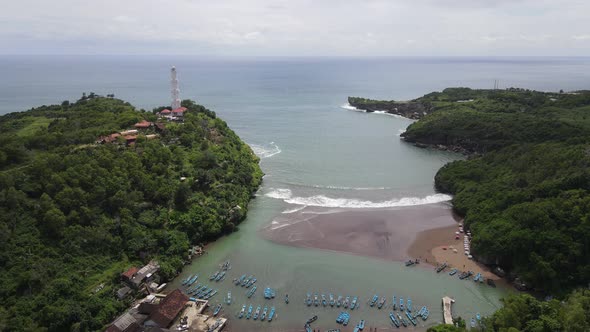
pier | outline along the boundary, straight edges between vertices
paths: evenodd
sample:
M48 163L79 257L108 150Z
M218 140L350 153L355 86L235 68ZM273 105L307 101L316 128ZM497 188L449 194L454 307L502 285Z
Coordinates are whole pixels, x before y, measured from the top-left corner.
M453 324L452 311L452 303L455 302L452 298L446 296L442 298L444 324L448 324L451 325Z

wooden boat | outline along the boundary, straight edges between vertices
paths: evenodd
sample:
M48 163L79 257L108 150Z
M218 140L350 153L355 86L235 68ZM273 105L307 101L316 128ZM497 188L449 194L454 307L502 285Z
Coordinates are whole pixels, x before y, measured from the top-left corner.
M274 305L271 309L271 310L268 317L268 321L271 322L275 315L275 309Z
M230 290L227 294L226 302L229 306L231 303L232 298L231 296L231 292Z
M374 307L377 302L379 299L378 295L376 294L375 294L372 299L369 303L370 307Z
M350 305L350 310L354 310L358 305L358 297L355 296L352 301Z
M214 280L216 279L219 273L219 271L216 272L210 276L209 280L213 281Z
M403 297L400 297L399 308L400 306L400 311L404 311L404 304Z
M315 307L319 306L319 301L317 293L315 294L314 295L314 306L317 306Z
M343 304L344 308L348 308L350 304L350 296L346 296L346 299L345 299Z
M321 299L322 306L326 307L327 306L327 302L326 298L324 294L321 294L322 301Z
M258 306L255 312L254 311L253 320L257 320L260 314L261 310L261 306Z
M319 316L315 315L314 316L307 320L306 324L310 324L314 322L319 318L317 317Z
M393 294L392 301L392 305L394 312L396 309L397 303L396 298L395 294L394 296Z
M437 267L436 272L438 273L442 271L448 266L447 263L443 263L443 264Z
M427 319L429 315L429 310L427 309L425 309L421 315L421 316L424 321L427 320Z
M222 307L221 303L220 305L219 303L215 308L213 314L214 317L218 315Z
M246 275L245 274L243 275L238 279L234 279L234 281L235 285L239 285L246 279Z
M306 302L307 306L311 306L312 302L311 295L310 293L307 293Z
M287 293L285 296L285 303L288 304L289 302L289 298Z
M221 273L220 273L216 276L215 281L219 281L223 279L225 277L226 271L221 271Z
M260 320L263 321L265 320L267 315L268 309L268 308L269 307L265 306L261 315Z
M248 298L251 298L254 294L257 289L257 286L253 286L247 293L248 294L246 294Z
M410 312L412 311L412 302L410 298L408 297L406 301L406 310Z
M334 307L335 303L335 301L334 297L332 293L330 293L329 296L329 303L331 307Z
M246 305L243 305L243 306L238 316L239 320L240 319L245 315L246 308Z
M417 322L416 321L408 311L405 312L405 313L409 321L415 326L417 325Z
M378 309L381 309L384 305L386 303L386 299L385 297L381 297L381 298L377 305Z
M250 305L246 314L246 319L250 319L252 315L253 310L253 306L251 305Z
M342 298L343 300L342 296L339 295L336 301L336 306L339 307L342 305Z
M391 321L398 329L400 326L400 324L398 320L395 316L393 312L390 312L389 315Z
M358 325L359 329L362 331L364 329L365 325L365 320L360 320L359 324Z
M193 276L192 274L190 275L185 279L183 280L181 284L184 285L186 285L188 282Z
M398 313L398 318L401 324L405 327L409 326L408 325L407 321L400 315Z
M449 272L449 275L453 276L454 275L459 271L455 268L453 269Z
M257 279L256 278L252 278L246 285L246 286L244 287L249 288L256 283Z
M244 287L249 283L252 278L255 278L251 275L245 279L241 282L241 286Z

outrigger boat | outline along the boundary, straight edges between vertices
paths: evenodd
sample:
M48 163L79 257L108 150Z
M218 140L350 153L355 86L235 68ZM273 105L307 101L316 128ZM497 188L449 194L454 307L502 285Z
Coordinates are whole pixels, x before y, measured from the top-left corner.
M261 310L261 306L258 306L253 316L253 320L257 320L260 314Z
M285 296L285 303L288 304L289 302L289 297L287 293Z
M442 271L448 266L446 262L444 263L438 267L437 266L436 272L438 273Z
M348 308L350 303L350 296L346 296L346 298L343 304L344 308Z
M330 293L329 296L329 303L332 308L335 304L335 300L334 297L332 293Z
M397 296L393 295L392 301L392 305L394 312L396 309L397 303L396 298L396 297Z
M249 288L256 283L257 279L256 278L252 278L246 285L246 286L244 287Z
M213 314L214 317L218 315L222 307L221 303L220 305L219 303L215 308Z
M375 294L369 304L372 307L374 307L377 302L379 299L378 295L376 294Z
M253 286L247 293L247 297L250 298L253 296L257 288L257 286Z
M311 306L312 302L311 295L310 293L307 293L306 302L307 306Z
M321 300L322 306L326 307L327 306L327 302L326 298L324 294L321 294L322 302Z
M248 309L248 312L246 314L246 319L250 319L252 315L253 310L253 306L251 304Z
M246 276L245 274L243 275L238 279L234 279L234 283L235 285L239 285L245 280Z
M378 304L377 305L378 309L381 309L384 305L386 303L386 299L385 297L381 297L381 298Z
M403 297L400 297L399 308L400 306L400 311L404 311L404 304Z
M365 325L365 320L360 320L359 324L357 325L360 330L362 331L364 329Z
M244 287L248 284L253 277L251 274L249 277L245 279L241 282L241 286Z
M415 326L417 325L417 322L416 321L408 311L405 312L405 313L410 322Z
M455 268L453 269L449 272L449 275L453 276L454 275L459 271Z
M389 315L391 321L398 329L400 326L400 324L398 320L395 316L393 312L390 312Z
M339 307L342 305L342 296L339 295L336 301L336 306Z
M227 293L226 303L229 305L231 304L232 299L231 295L231 291Z
M317 306L315 307L319 306L319 301L317 293L315 294L314 295L314 306Z
M188 282L193 276L192 274L190 275L185 279L182 281L182 285L186 285Z
M208 279L212 281L216 279L219 273L219 271L215 272L213 275L209 276L211 277Z
M358 304L357 300L358 302L358 297L355 296L352 301L350 305L350 310L354 310L357 306Z
M268 321L271 322L274 317L275 313L275 307L272 307L268 317Z
M408 297L406 301L406 310L410 312L412 311L412 302L410 298Z
M267 315L268 309L268 308L269 307L265 306L261 315L260 318L261 321L264 321Z
M244 316L246 309L246 305L243 305L243 306L240 312L239 313L238 318L240 319Z

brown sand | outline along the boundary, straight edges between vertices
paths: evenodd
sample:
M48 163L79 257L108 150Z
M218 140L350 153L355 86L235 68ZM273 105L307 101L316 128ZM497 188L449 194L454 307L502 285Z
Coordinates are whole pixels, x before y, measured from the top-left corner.
M427 205L390 209L332 211L324 214L311 213L305 210L285 216L262 229L263 236L272 241L287 245L302 247L308 247L345 252L391 260L403 260L416 255L408 255L408 249L415 242L415 238L425 230L441 228L455 227L456 222L448 204L433 204Z

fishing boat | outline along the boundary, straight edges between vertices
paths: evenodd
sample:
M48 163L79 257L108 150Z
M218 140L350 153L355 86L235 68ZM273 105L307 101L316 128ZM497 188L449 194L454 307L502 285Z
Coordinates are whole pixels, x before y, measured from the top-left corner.
M219 273L219 271L216 272L210 276L209 280L213 281L214 280L215 280Z
M314 306L317 306L315 307L319 306L319 301L317 293L315 294L314 295Z
M269 307L265 306L260 317L260 320L263 321L264 321L267 315L268 309L268 308Z
M364 329L365 325L365 320L360 320L359 324L357 325L361 331Z
M227 293L226 303L229 305L230 305L232 300L231 291Z
M403 297L400 297L400 300L399 305L400 311L404 311L404 304Z
M193 276L189 281L188 280L187 286L191 286L198 278L198 275Z
M421 316L424 321L428 319L429 314L429 310L427 309L426 309L422 312Z
M335 303L335 301L334 297L332 293L330 293L329 296L329 303L331 307L334 307Z
M193 276L192 274L190 275L185 279L183 280L181 284L184 285L186 285L188 282Z
M240 319L244 316L246 309L246 305L243 305L243 306L238 316L239 320Z
M349 322L350 318L350 315L347 313L345 313L343 324L345 326L347 326Z
M234 281L235 285L239 285L246 279L246 275L245 274L243 275L238 279L234 279Z
M415 326L417 325L417 322L416 321L408 311L405 312L405 313L409 321Z
M378 309L381 309L384 305L386 303L386 299L385 297L381 297L381 298L377 305Z
M306 302L307 306L311 306L312 302L311 295L310 293L307 293Z
M257 288L257 286L253 286L247 293L247 297L250 298L253 296Z
M444 263L438 267L437 266L436 272L438 273L442 271L448 266L446 262Z
M395 294L392 298L392 305L394 312L396 309L397 303Z
M275 315L275 307L272 307L268 317L268 321L271 322Z
M398 319L403 326L405 327L409 326L408 325L407 319L406 321L400 314L397 314L398 318Z
M342 305L342 296L339 295L336 301L336 306L339 307Z
M221 269L225 271L229 269L231 269L230 261L228 261L224 262L221 266Z
M253 277L251 274L250 276L246 278L241 282L241 286L244 287L248 284Z
M285 296L285 303L288 304L289 302L289 297L287 293Z
M474 318L471 318L470 324L472 328L475 328L476 324L476 322Z
M258 306L255 312L254 311L253 320L257 320L260 314L261 310L261 306Z
M250 319L252 315L253 310L253 306L251 305L250 305L246 314L246 319Z
M319 316L315 315L314 316L307 320L306 324L310 324L314 322L319 318L317 317Z
M376 294L375 294L369 304L372 307L374 307L377 302L379 299L378 295Z
M208 294L207 295L205 299L207 299L207 300L211 298L217 294L218 292L219 291L215 290L214 291Z
M220 305L219 303L215 308L213 314L213 316L217 316L219 313L222 307L221 303Z
M406 310L410 312L412 311L412 302L410 298L408 297L406 301Z
M350 305L350 309L353 310L357 307L358 303L358 297L355 296L352 301Z
M476 320L479 321L481 320L481 316L479 312L477 312L476 315Z
M410 259L411 260L406 261L405 264L406 267L411 266L415 264L415 261Z
M398 320L395 316L393 312L390 312L389 315L391 321L398 329L400 326L400 324Z
M449 272L449 275L453 276L454 275L459 271L455 268L453 269Z
M327 306L327 302L326 298L324 294L321 294L322 302L321 300L322 306L326 307Z
M481 273L477 273L474 278L473 277L474 282L477 282L481 276Z
M346 296L345 300L343 304L344 308L348 308L350 304L350 296Z
M266 287L264 291L264 298L267 299L271 299L275 297L276 296L276 292L271 288L270 287Z
M308 332L313 332L313 331L310 326L309 324L305 324L305 331Z
M246 286L244 287L249 288L256 283L257 279L256 278L252 278L246 285Z

